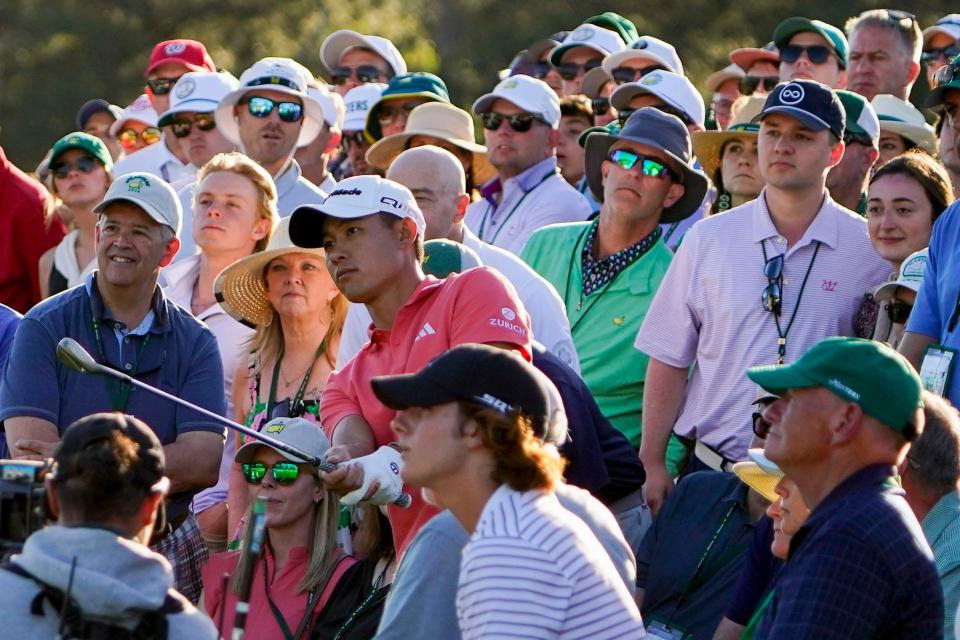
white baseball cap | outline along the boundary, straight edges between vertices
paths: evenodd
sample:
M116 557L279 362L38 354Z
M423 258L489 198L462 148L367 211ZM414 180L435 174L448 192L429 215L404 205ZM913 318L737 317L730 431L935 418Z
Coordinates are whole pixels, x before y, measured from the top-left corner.
M499 82L491 93L483 95L474 102L472 109L475 114L481 114L487 112L496 100L502 99L511 103L527 112L540 115L546 123L554 129L558 128L561 115L558 96L544 81L524 75L515 75Z
M120 117L112 123L109 130L111 135L116 136L128 121L136 121L144 123L148 126L156 127L158 120L157 114L153 108L149 98L146 94L141 94L129 105L124 109Z
M173 188L164 180L155 174L144 172L135 172L122 175L113 180L103 200L93 208L93 213L100 214L112 203L122 201L133 203L141 208L153 220L172 229L178 237L181 229L182 211L179 198Z
M407 73L407 66L400 52L390 40L378 36L361 34L351 30L344 29L335 32L326 37L321 45L319 52L320 59L329 73L337 65L344 52L353 47L361 47L373 50L389 64L395 75L401 75Z
M415 221L419 236L423 238L425 227L425 221L414 197L408 188L394 181L373 175L364 175L348 178L338 183L337 188L320 204L307 204L296 208L290 217L290 238L297 246L309 248L321 247L324 219L328 216L343 219L355 219L378 213L392 215L402 219L409 218Z
M343 96L345 107L345 118L343 124L342 131L360 131L365 130L367 114L378 101L388 85L384 83L365 83L351 89Z
M922 283L928 259L928 248L924 248L908 256L901 265L900 273L896 280L887 282L879 286L874 293L875 300L881 301L894 298L898 288L903 287L918 293Z
M321 130L324 117L322 105L305 91L313 77L304 66L289 58L268 57L259 60L241 74L240 87L224 96L214 113L218 129L227 139L235 144L241 144L237 119L234 114L234 108L242 96L249 92L257 90L271 90L299 98L303 102L304 113L297 143L298 147L305 146L314 140Z
M960 14L954 13L942 17L932 26L927 28L922 31L923 39L923 46L926 47L933 36L939 33L943 33L956 40L960 39Z
M647 94L655 95L671 106L683 112L695 123L703 128L706 109L701 95L688 79L684 76L667 71L658 70L649 73L636 82L626 83L618 87L613 93L610 100L612 106L618 110L627 108L631 99L638 95Z
M559 65L565 52L576 47L586 47L594 50L606 57L611 54L622 50L625 46L623 40L617 32L586 23L581 25L567 35L563 42L555 47L550 54L550 60L553 65Z
M938 143L934 130L926 121L921 112L910 103L890 94L879 94L870 102L878 118L880 131L889 131L897 134L909 140L932 155L936 155Z
M160 116L158 126L163 127L171 123L176 114L188 112L209 113L214 111L226 95L239 88L239 81L229 73L201 71L203 72L189 72L180 77L172 89L169 109Z
M307 88L307 93L321 105L324 116L324 120L330 130L341 131L344 123L345 115L345 107L343 98L338 94L329 90L325 87L321 86L311 86Z
M640 36L625 48L606 57L602 65L608 74L612 74L613 69L620 67L626 60L635 59L649 60L677 74L684 74L683 67L675 48L667 42L651 36Z

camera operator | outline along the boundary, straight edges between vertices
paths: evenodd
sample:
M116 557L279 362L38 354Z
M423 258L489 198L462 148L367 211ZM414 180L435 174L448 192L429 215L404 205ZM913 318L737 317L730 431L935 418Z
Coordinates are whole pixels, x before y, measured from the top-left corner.
M0 569L0 611L5 637L36 638L108 637L119 640L126 638L216 638L212 622L173 588L173 572L169 563L146 546L156 525L164 518L161 505L171 483L165 475L165 457L161 444L150 428L139 419L119 413L98 413L79 419L65 430L51 470L45 480L51 513L58 522L29 536L20 554Z

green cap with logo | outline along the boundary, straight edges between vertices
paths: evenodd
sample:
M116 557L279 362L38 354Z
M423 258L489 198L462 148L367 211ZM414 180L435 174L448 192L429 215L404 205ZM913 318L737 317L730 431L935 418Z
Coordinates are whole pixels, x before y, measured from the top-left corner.
M865 413L910 440L917 436L912 419L917 408L923 408L921 379L906 359L884 343L857 338L831 337L818 343L792 364L754 367L747 372L750 379L771 393L781 395L791 389L823 387L844 400L859 404Z
M880 126L878 117L872 105L861 95L850 91L842 90L834 90L844 108L846 114L845 127L845 134L851 134L864 143L869 141L874 148L878 147L880 134Z
M775 29L773 35L773 43L781 50L787 46L791 38L798 33L805 32L813 32L823 37L829 44L839 59L841 68L846 68L848 53L848 43L842 31L830 24L817 20L813 20L803 17L791 17L780 23Z
M470 248L462 244L445 239L433 239L424 243L424 259L422 265L425 274L431 275L442 279L454 273L460 273L471 268L482 266L482 262L478 254Z
M55 143L52 149L48 166L54 167L65 152L71 149L77 149L86 153L101 163L108 172L113 169L113 162L109 151L106 146L98 137L82 132L74 132L64 136Z

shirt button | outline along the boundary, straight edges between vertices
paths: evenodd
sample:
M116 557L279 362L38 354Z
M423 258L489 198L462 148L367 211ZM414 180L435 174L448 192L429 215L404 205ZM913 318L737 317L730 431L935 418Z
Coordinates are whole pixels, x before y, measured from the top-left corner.
M123 367L127 370L131 370L132 368L132 364L130 363L126 363Z
M785 238L781 236L779 236L776 238L776 242L779 244L784 244L785 242Z
M783 283L784 287L785 286L789 285L789 281L790 282L788 278L784 278Z
M130 338L125 336L124 341L125 344L129 344L130 342Z

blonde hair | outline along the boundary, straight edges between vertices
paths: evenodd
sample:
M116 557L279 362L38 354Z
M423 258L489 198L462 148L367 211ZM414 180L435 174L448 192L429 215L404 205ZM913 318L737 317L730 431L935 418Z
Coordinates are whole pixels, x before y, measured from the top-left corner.
M270 224L267 234L256 242L253 253L262 252L267 246L271 238L273 230L279 222L279 216L277 206L278 195L274 180L266 170L247 156L238 152L218 153L199 170L197 177L197 186L211 173L222 172L230 172L247 178L254 186L258 193L257 211L259 219L267 220Z
M311 516L312 520L307 548L307 567L303 578L297 586L298 593L304 593L312 590L318 593L323 591L342 557L343 553L336 539L340 510L339 498L332 492L328 490L323 492L323 498L314 505ZM232 578L231 590L239 596L241 585L249 579L247 549L241 548L235 571ZM241 539L246 540L251 533L253 522L252 504L247 512L246 519ZM315 468L311 474L318 486L323 485ZM259 561L249 569L256 572ZM269 527L265 532L269 542Z

